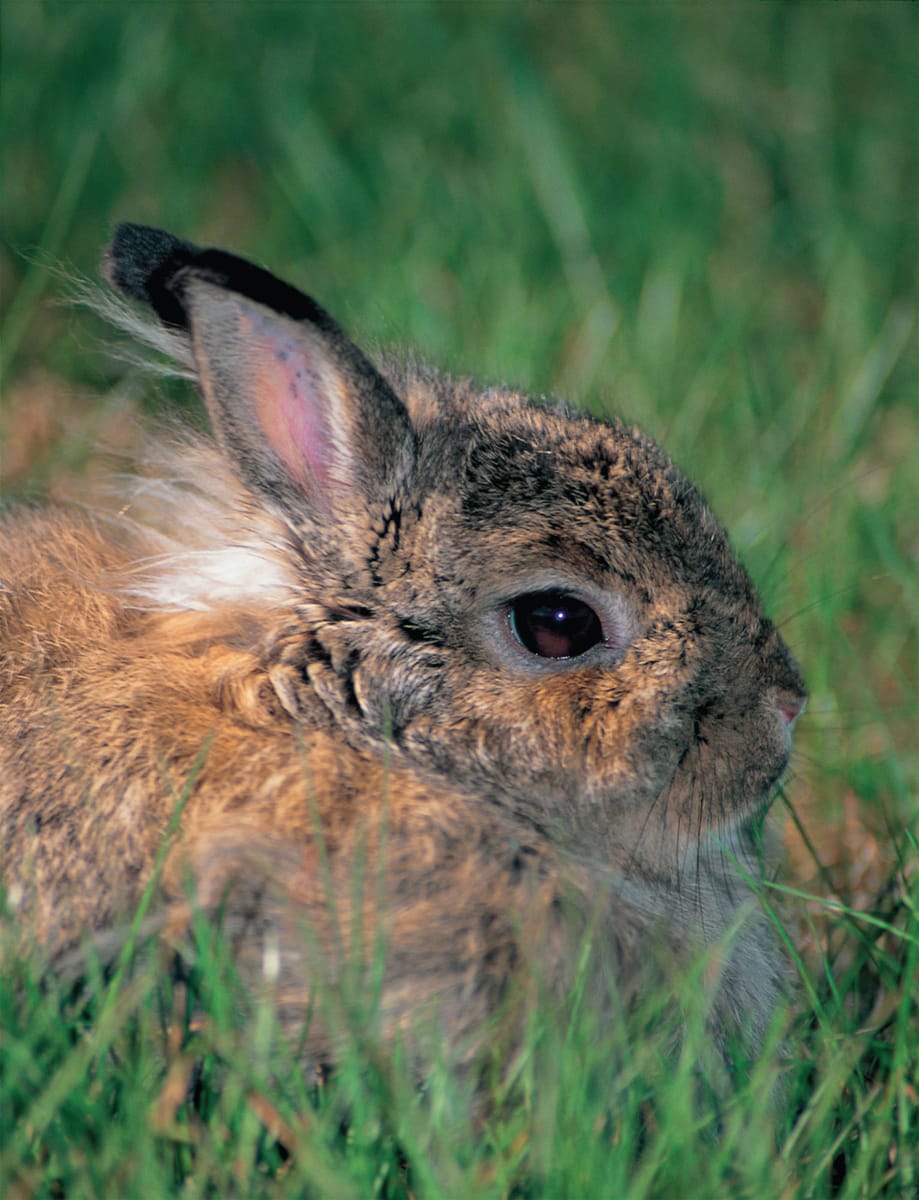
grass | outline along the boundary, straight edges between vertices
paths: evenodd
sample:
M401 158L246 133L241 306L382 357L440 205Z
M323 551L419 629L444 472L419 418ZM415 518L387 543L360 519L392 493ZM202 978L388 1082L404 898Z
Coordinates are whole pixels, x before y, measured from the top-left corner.
M100 975L74 994L7 948L0 985L0 1189L9 1196L624 1197L909 1197L919 1174L916 616L917 12L909 6L681 7L70 3L12 0L3 7L3 399L0 450L5 498L53 496L86 474L97 439L127 442L133 412L190 400L173 391L156 396L119 376L87 319L60 305L59 264L90 276L113 220L142 220L258 258L308 289L365 343L411 343L439 365L566 396L597 411L622 411L656 434L713 501L804 668L813 697L798 732L794 774L773 815L787 867L763 897L784 932L802 986L787 1023L788 1056L765 1055L727 1103L693 1107L692 1038L676 1067L662 1068L659 997L604 1046L579 1008L535 1011L526 1056L488 1120L471 1122L457 1080L436 1071L422 1094L356 1015L351 1053L334 1080L305 1081L275 1037L270 1008L248 1005L208 930L190 977L167 976L149 947L117 985ZM762 1101L779 1075L786 1096L774 1120Z

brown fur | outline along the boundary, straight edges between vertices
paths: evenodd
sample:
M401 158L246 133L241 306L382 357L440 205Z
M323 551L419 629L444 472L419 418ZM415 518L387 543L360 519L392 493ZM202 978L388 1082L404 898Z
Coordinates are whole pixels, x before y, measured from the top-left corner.
M801 677L704 501L657 447L639 433L392 360L373 369L328 318L294 315L216 269L204 254L173 274L218 440L194 439L157 451L152 477L116 498L111 514L22 513L0 525L0 809L3 876L27 926L59 957L87 933L119 928L146 887L174 812L182 812L156 892L165 934L180 941L193 906L223 910L242 968L254 981L277 951L273 980L281 1012L297 1033L317 987L338 985L350 959L370 963L377 934L387 944L381 1003L386 1031L434 1013L461 1055L534 971L556 992L570 984L584 931L592 925L596 991L611 966L623 997L639 986L652 943L679 962L726 932L749 899L731 857L753 872L748 830L788 760L787 719L803 700ZM508 632L506 609L515 596L549 588L575 592L612 615L622 642L566 660L529 656ZM782 964L763 921L751 914L724 966L713 1004L712 1033L719 1043L737 1025L759 1040L781 990ZM297 387L322 452L297 458L299 409L288 431L289 346L303 359ZM304 1052L315 1063L335 1052L327 1023L315 1018ZM194 581L210 564L239 578L213 590Z

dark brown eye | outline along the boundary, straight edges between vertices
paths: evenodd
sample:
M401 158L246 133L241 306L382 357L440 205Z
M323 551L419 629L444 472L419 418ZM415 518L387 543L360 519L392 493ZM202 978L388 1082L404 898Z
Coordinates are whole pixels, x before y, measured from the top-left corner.
M543 658L556 659L572 658L583 654L593 646L603 641L603 631L597 614L583 601L573 596L556 592L527 593L516 598L509 608L509 623L514 636L528 651Z

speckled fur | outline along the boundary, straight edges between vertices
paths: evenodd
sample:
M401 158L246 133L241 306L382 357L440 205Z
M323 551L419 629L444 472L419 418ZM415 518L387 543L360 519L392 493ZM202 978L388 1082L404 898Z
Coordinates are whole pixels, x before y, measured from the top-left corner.
M39 511L8 516L0 526L0 853L5 884L29 928L59 961L85 935L119 928L145 888L177 803L185 806L156 893L163 935L180 942L193 903L224 912L243 971L256 981L271 950L273 984L283 1017L297 1033L317 986L336 985L350 956L370 961L376 932L387 944L381 1006L387 1032L433 1012L460 1056L533 973L559 993L571 982L584 929L593 928L594 996L602 1009L609 968L622 1003L644 983L652 945L677 964L738 925L713 995L711 1029L717 1043L738 1026L757 1045L782 989L782 961L736 870L756 871L747 833L788 760L789 734L777 708L802 700L802 679L706 503L661 451L641 433L392 358L372 369L339 332L277 316L285 337L301 329L320 390L334 393L329 479L315 484L263 449L266 436L244 399L258 383L249 312L274 322L271 305L241 307L230 283L188 267L183 288L190 332L168 335L194 353L217 439L189 436L151 451L151 467L121 489L108 512ZM558 661L528 658L506 633L506 605L516 595L552 585L607 599L627 616L628 644ZM303 1052L312 1064L335 1056L328 1024L315 1017Z

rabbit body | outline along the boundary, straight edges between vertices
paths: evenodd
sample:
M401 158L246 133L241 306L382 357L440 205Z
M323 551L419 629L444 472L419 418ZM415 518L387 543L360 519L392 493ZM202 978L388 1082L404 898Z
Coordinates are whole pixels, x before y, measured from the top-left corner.
M737 924L750 896L739 875L756 870L748 832L788 761L790 724L804 701L802 678L705 502L658 447L640 433L391 358L373 367L318 305L247 262L135 226L118 228L107 268L115 288L154 307L179 358L192 364L217 436L170 436L107 513L25 512L0 523L0 863L7 892L52 956L63 956L86 935L122 927L153 877L163 936L180 941L196 906L222 916L242 970L254 980L268 972L282 1017L297 1034L317 988L339 982L349 961L370 964L378 935L385 946L380 1005L387 1032L432 1012L458 1054L467 1052L534 971L556 992L570 985L587 930L596 990L616 980L619 1004L639 985L652 943L678 963ZM782 962L762 919L750 913L723 963L711 1008L716 1041L741 1027L756 1044L782 991ZM311 1062L335 1055L328 1024L314 1018L304 1045Z

